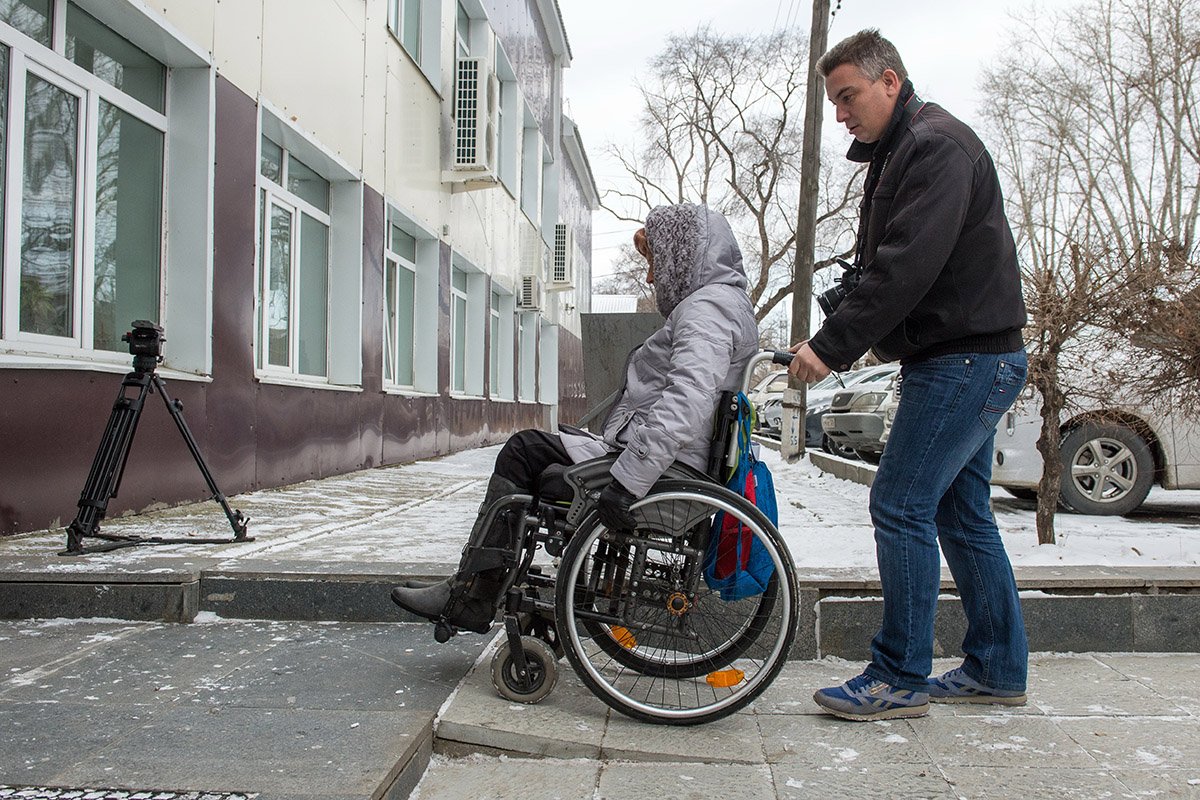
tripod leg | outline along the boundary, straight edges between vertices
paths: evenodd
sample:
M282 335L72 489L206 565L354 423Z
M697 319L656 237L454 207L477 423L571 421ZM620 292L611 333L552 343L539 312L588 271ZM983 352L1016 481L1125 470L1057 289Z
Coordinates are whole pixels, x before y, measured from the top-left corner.
M214 500L220 504L233 529L236 540L245 540L248 520L240 511L234 511L229 505L226 498L217 486L214 479L182 414L182 402L171 399L167 393L165 385L160 376L152 374L154 384L161 396L185 441L187 446L202 474Z
M97 535L100 521L104 518L110 499L116 496L147 392L150 387L150 374L134 372L127 374L123 381L79 501L77 515L67 529L67 553L82 552L82 537ZM133 398L126 396L126 389L138 387L138 394Z

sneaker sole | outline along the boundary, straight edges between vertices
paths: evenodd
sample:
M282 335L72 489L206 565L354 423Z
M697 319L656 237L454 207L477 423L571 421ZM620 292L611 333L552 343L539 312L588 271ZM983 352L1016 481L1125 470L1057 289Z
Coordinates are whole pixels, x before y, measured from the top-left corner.
M965 704L985 704L1011 706L1024 706L1027 702L1027 695L1008 697L985 695L935 697L931 695L930 703Z
M868 714L855 714L835 709L816 703L824 712L844 720L864 722L903 718L912 718L925 716L929 714L930 708L928 703L920 706L898 707Z

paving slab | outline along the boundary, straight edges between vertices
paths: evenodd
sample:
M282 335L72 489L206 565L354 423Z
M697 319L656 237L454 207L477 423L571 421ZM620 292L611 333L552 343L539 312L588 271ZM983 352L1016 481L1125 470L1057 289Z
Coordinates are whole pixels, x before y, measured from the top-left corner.
M1110 773L1101 769L1026 767L960 767L948 764L943 771L958 797L967 800L990 798L1062 798L1066 800L1097 800L1101 798L1132 798L1137 797L1128 787Z
M451 701L439 717L437 731L439 742L478 747L518 754L562 758L596 758L600 756L604 731L610 714L609 708L586 689L565 662L559 662L558 682L554 690L538 705L529 705L511 702L500 697L491 683L490 650L464 679Z
M434 755L428 770L410 800L440 800L444 798L473 798L537 800L578 800L582 798L593 798L602 766L599 762L586 760L489 758L478 755L459 759L450 759Z
M602 754L605 759L651 761L716 763L721 764L747 764L762 763L764 759L763 747L753 714L735 714L706 724L687 726L648 725L615 712L610 716L603 740Z
M784 716L758 716L767 759L771 763L794 763L817 769L828 766L853 768L874 764L913 764L933 767L934 760L915 734L912 723L906 720L896 720L862 723L847 726L842 721L827 715L806 715Z
M1060 729L1078 743L1099 766L1112 770L1148 768L1200 770L1200 719L1191 716L1171 718L1167 717L1125 718L1092 716L1056 720Z
M1087 655L1067 657L1048 655L1030 659L1027 691L1029 706L1051 716L1143 716L1150 715L1169 716L1187 713L1177 702L1098 659Z
M1132 792L1136 797L1160 797L1175 800L1197 800L1200 796L1200 766L1181 770L1156 768L1132 770L1112 770L1111 774Z
M428 625L382 625L209 621L202 624L126 623L59 620L0 622L0 640L31 647L0 647L7 670L0 674L0 785L257 792L261 800L321 798L406 798L424 770L433 747L433 717L475 661L484 642L465 636L446 646L430 647Z
M910 764L850 765L829 765L813 768L796 763L780 763L771 766L778 798L790 800L810 800L815 797L824 800L861 800L865 798L881 798L885 800L956 800L957 796L939 770L927 766Z
M1195 654L1095 654L1096 660L1149 687L1190 715L1200 717L1200 658Z
M912 724L914 734L936 763L983 767L1021 767L1034 768L1052 763L1056 769L1084 769L1096 767L1096 762L1081 745L1052 719L1041 717L997 714L993 716L969 717L942 714L930 721L936 724Z
M622 762L607 762L601 771L599 783L595 796L596 800L642 800L646 798L670 798L674 800L712 800L717 797L727 800L759 800L774 794L773 778L767 765L676 763L648 764Z

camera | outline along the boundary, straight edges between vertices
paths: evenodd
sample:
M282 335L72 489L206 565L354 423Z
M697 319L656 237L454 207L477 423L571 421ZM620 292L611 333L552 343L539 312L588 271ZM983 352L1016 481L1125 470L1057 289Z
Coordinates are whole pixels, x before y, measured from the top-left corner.
M835 279L834 286L818 295L817 300L818 305L826 316L832 315L848 294L858 286L862 275L862 268L856 265L851 265L841 259L837 259L837 263L842 267L843 273L840 278Z
M129 346L129 352L134 356L135 368L148 368L152 370L154 365L160 361L162 357L164 337L162 327L150 321L144 320L136 320L131 323L132 329L121 336L123 342L127 342Z

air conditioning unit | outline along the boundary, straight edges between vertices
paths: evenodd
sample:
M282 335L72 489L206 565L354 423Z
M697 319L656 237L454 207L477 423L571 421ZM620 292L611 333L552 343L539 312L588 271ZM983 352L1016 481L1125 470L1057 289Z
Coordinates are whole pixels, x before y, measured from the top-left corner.
M539 230L532 225L522 223L519 242L519 251L521 274L537 276L541 279L546 275L545 267L547 248Z
M543 303L543 285L540 277L535 275L523 275L520 280L519 291L517 297L517 307L523 310L541 310Z
M569 288L573 286L573 259L574 255L573 236L570 226L565 223L558 223L555 227L554 247L550 281L555 287L564 288Z
M496 182L498 139L497 125L499 94L499 82L487 59L475 57L457 58L453 114L453 136L449 169L443 173L443 182Z

